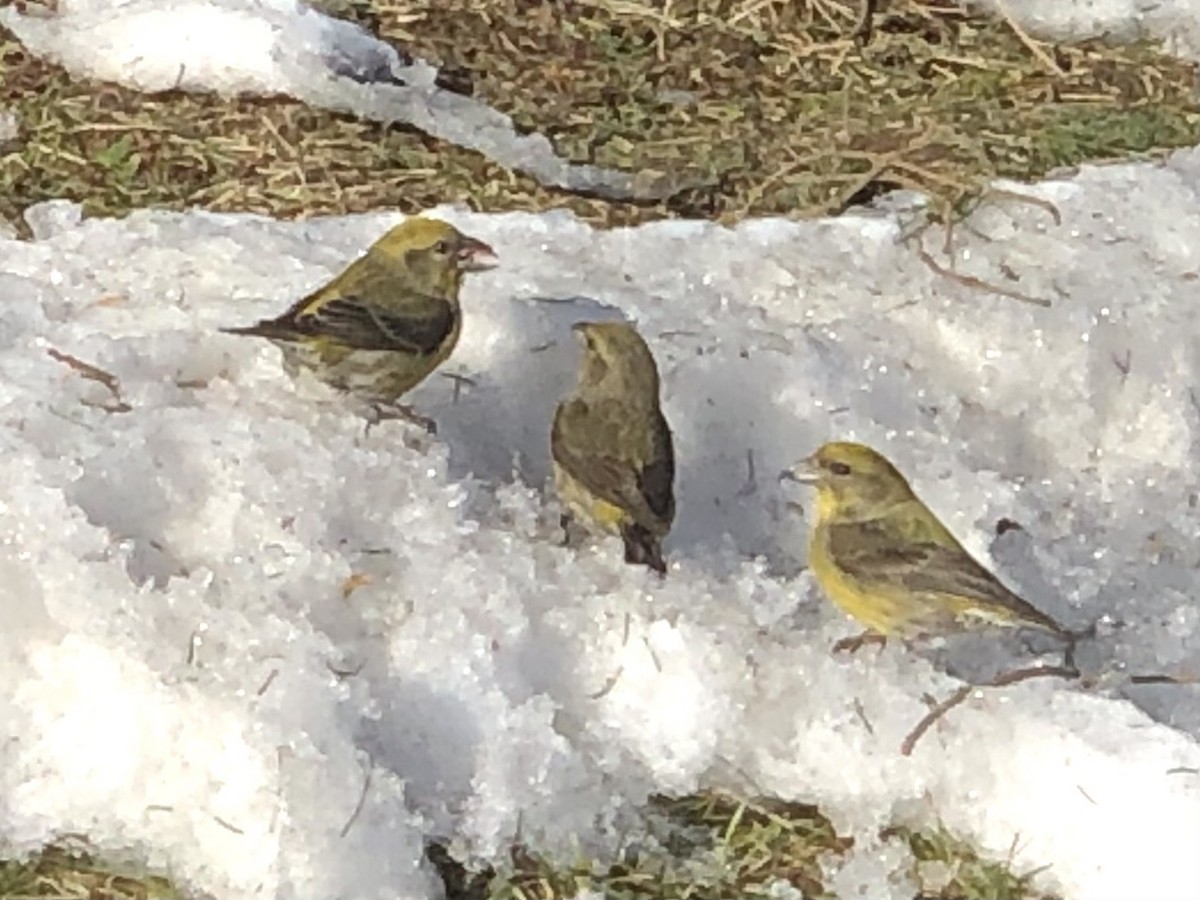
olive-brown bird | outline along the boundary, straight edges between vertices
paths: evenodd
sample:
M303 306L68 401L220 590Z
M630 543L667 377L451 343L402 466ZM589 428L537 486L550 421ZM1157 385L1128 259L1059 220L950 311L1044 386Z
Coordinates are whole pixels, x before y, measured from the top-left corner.
M284 368L293 378L305 369L329 385L370 403L376 418L406 418L434 431L434 423L398 403L399 398L427 377L451 354L458 340L462 323L459 292L464 273L489 268L495 257L489 245L462 234L446 222L416 216L391 229L332 281L298 301L280 316L246 327L221 329L227 333L265 337L282 349Z
M1057 622L1012 592L970 555L920 499L897 469L881 454L862 444L834 441L783 473L783 477L817 486L816 516L809 547L809 566L823 590L835 604L870 630L866 639L877 640L891 636L906 638L949 633L987 625L1036 628L1070 641L1072 637ZM863 638L838 643L844 647L856 647Z
M566 527L573 517L591 530L620 535L624 543L626 562L644 564L661 573L667 571L661 545L674 520L674 455L671 431L660 409L658 369L645 341L631 325L614 322L584 322L572 327L584 347L576 388L558 405L551 429L551 452L556 492L569 513L563 518Z

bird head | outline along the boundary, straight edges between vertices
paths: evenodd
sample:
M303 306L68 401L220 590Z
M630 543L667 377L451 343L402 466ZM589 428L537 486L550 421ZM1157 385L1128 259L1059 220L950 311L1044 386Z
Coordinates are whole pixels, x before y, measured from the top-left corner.
M912 499L914 495L907 481L884 456L866 445L848 442L830 442L780 474L781 478L815 486L818 492L818 501L822 508L844 521L871 518L880 511Z
M580 387L604 384L616 388L628 387L632 390L620 390L620 395L629 400L645 399L657 405L659 389L659 374L651 352L636 329L628 323L612 321L608 322L579 322L571 327L583 347L583 357L580 370Z
M464 235L448 223L435 219L414 216L389 231L372 246L367 255L392 264L402 265L412 276L415 288L446 296L459 287L463 273L486 270L493 267L497 262L493 248L480 240Z

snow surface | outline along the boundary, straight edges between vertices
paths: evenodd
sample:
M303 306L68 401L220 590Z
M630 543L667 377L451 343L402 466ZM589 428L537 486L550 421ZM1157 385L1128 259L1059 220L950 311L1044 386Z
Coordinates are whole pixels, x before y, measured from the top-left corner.
M973 5L1010 16L1033 34L1058 39L1104 36L1122 40L1151 36L1165 40L1168 47L1181 55L1193 57L1200 53L1200 4L1195 0L1064 0L1049 3L1044 0L977 0Z
M62 0L54 14L21 13L15 8L0 10L0 20L33 52L56 60L78 75L102 79L153 92L176 89L237 94L292 94L313 78L344 75L362 81L391 81L423 87L432 86L436 70L422 62L406 65L394 48L352 23L324 15L297 0Z
M1192 848L1200 823L1200 693L1190 687L1128 689L1129 701L1045 680L981 695L940 723L906 759L897 747L924 710L922 694L946 695L958 682L943 667L1018 664L1029 652L1013 641L832 658L830 643L854 630L799 570L807 524L774 474L827 438L858 438L884 448L967 543L1046 610L1077 626L1107 615L1103 636L1081 651L1092 670L1194 666L1197 654L1197 409L1200 151L1161 164L1097 169L1035 189L1062 212L1061 226L1033 204L986 205L954 239L959 269L1052 301L1045 309L937 277L898 239L904 223L873 212L822 222L669 223L601 232L563 215L437 213L494 245L503 266L468 283L464 339L447 368L472 384L435 376L412 399L442 425L434 440L392 422L369 431L328 394L296 391L271 346L215 331L273 311L325 279L398 219L386 214L288 224L250 216L140 212L122 221L81 219L69 203L32 209L36 241L0 241L0 336L5 452L0 578L6 586L0 700L8 732L0 757L0 838L11 855L66 831L146 854L192 888L220 896L437 897L420 852L426 836L452 837L459 852L498 858L515 837L552 852L606 852L639 836L636 811L648 794L724 786L819 803L860 844L833 882L844 895L912 896L893 876L906 852L876 839L883 824L945 825L1002 857L1016 841L1017 866L1049 865L1040 881L1073 897L1196 897ZM621 313L637 320L662 364L666 413L677 434L679 511L666 582L623 563L616 541L563 549L546 486L548 417L576 362L570 322ZM106 389L48 354L53 348L117 375L124 412ZM994 538L1000 517L1024 526Z

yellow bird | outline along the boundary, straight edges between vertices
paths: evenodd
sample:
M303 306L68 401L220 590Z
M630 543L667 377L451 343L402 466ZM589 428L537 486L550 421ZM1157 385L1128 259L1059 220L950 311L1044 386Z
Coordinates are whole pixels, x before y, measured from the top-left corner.
M646 565L663 574L667 569L660 544L670 529L675 514L673 441L670 429L660 409L658 370L650 350L633 326L615 322L579 323L572 328L584 347L577 386L557 407L551 430L551 452L556 492L568 511L563 520L567 530L573 517L592 530L620 535L624 543L626 562Z
M1072 635L1055 621L1012 592L978 562L962 546L912 490L907 481L887 459L867 445L837 441L823 446L815 453L784 472L781 477L814 485L817 491L816 516L809 547L809 565L821 588L839 608L867 627L868 634L839 643L839 649L855 648L865 640L878 640L891 636L905 638L950 633L988 625L1043 630L1070 642Z
M495 257L489 245L462 234L445 222L416 216L391 229L332 281L298 301L281 315L246 327L221 329L227 333L267 338L282 349L284 368L293 378L305 369L330 386L366 401L373 409L375 419L405 418L434 431L434 422L397 403L399 398L431 374L452 352L458 340L462 322L458 294L464 273L489 268Z

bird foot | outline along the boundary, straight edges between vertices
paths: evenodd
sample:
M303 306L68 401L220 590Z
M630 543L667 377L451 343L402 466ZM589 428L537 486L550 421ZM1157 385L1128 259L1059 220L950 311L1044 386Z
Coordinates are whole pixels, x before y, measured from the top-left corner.
M570 513L564 512L560 514L559 524L563 534L560 546L565 547L570 547L574 543L576 538L574 520Z
M412 408L401 404L384 404L374 403L369 408L365 434L369 434L371 428L385 421L394 420L404 421L418 425L423 428L431 435L437 435L437 426L434 420L416 413Z
M831 652L835 654L843 652L853 654L864 646L869 644L884 647L887 641L886 636L870 631L865 631L860 634L838 640L833 646Z

